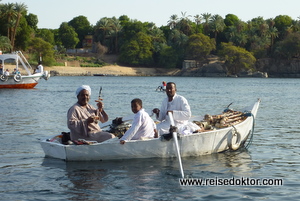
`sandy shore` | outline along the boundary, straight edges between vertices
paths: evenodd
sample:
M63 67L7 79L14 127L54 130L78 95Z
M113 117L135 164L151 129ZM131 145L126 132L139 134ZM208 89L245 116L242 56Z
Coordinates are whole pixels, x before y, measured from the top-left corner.
M62 66L44 67L44 71L45 69L53 75L66 76L90 75L99 74L107 75L122 76L170 76L175 75L178 71L179 73L179 69L171 69L155 68L133 67L128 67L116 65L107 65L109 66L99 67L76 67Z

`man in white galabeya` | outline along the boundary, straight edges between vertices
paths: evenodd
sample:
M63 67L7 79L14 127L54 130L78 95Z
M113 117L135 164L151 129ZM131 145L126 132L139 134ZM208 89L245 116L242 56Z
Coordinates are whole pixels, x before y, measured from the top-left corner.
M153 113L155 113L157 119L162 122L158 124L157 123L157 128L159 135L163 135L164 134L169 133L170 125L170 119L168 115L168 111L172 113L175 125L178 129L181 134L189 134L198 129L199 129L199 127L188 122L191 116L191 112L190 107L187 100L184 97L177 94L176 84L173 82L168 82L166 86L166 91L167 97L163 100L162 104L161 109L155 108L153 109Z

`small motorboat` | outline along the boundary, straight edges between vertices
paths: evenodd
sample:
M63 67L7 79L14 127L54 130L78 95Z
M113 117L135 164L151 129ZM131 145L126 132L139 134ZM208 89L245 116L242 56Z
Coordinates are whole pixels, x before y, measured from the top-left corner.
M41 78L43 78L47 81L49 79L50 75L47 70L41 73L36 73L32 74L33 69L32 68L22 53L22 52L19 51L8 54L1 54L0 56L0 60L2 67L2 75L0 72L0 88L21 88L25 89L34 88L38 83ZM10 68L15 68L17 73L13 74L6 75L3 71Z

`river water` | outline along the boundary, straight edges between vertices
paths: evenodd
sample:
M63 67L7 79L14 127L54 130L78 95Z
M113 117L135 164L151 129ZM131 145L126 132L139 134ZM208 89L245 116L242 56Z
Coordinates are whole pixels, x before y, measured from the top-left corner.
M10 89L0 89L0 114L1 130L0 135L2 142L0 150L0 200L183 200L284 200L300 200L299 190L300 168L299 156L300 150L299 126L300 100L300 79L254 78L201 78L179 77L103 77L83 76L81 77L53 77L46 81L42 80L35 89L26 90ZM180 172L176 159L157 159L127 160L92 162L65 162L60 160L45 158L39 140L44 139L68 130L66 124L66 112L76 101L75 91L81 84L89 84L92 89L91 104L98 96L98 92L101 85L106 110L111 120L117 117L124 117L131 114L130 101L134 98L142 98L144 109L149 110L155 107L159 107L166 94L154 91L162 81L174 81L177 85L177 93L186 97L191 107L193 115L220 114L228 104L232 103L231 108L240 109L253 103L260 97L262 101L257 116L253 142L248 149L234 152L228 152L198 157L182 158L185 175L190 178L239 178L244 177L260 179L283 179L283 185L277 186L183 186L179 184Z

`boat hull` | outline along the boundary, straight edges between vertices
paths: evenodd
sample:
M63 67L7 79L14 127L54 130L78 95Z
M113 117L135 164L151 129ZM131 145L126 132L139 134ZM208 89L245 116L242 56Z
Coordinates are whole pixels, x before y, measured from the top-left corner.
M5 81L0 80L0 88L9 88L14 89L12 88L21 89L30 89L35 87L38 83L40 79L43 75L41 74L36 75L34 74L35 75L26 76L22 76L22 78L19 82L15 81L13 76L9 76L7 80Z

